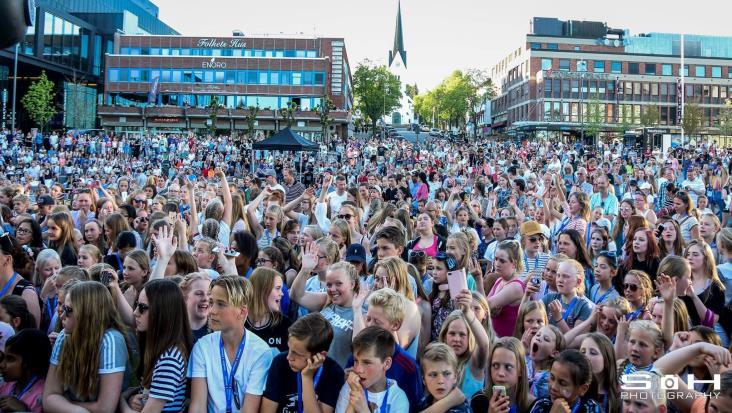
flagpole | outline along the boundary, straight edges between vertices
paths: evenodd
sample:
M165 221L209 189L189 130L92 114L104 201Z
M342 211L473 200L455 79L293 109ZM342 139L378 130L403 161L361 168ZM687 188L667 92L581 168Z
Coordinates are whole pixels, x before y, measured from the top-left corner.
M682 32L680 43L680 58L681 64L680 68L681 86L681 116L680 118L682 122L681 135L681 147L684 148L684 139L685 141L683 125L685 102L685 58L684 39L684 35Z

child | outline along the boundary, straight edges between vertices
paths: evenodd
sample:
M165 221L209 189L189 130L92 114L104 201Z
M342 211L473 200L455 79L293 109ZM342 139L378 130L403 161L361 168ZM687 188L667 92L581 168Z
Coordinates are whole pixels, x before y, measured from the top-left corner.
M467 401L457 385L457 358L451 348L444 343L434 342L427 346L420 362L424 371L424 379L425 387L428 393L421 402L417 411L423 411L429 409L433 411L440 411L446 413L467 413L472 411Z
M581 343L580 352L587 357L592 369L593 379L588 394L588 396L598 401L602 400L602 407L605 412L615 412L620 410L620 398L618 386L615 384L618 378L616 360L613 345L605 335L596 333L590 333L584 337Z
M438 252L436 256L433 260L433 266L430 270L432 274L433 286L429 298L432 310L431 319L431 327L430 342L437 341L443 323L450 313L455 309L449 293L449 288L447 282L447 269L446 262L449 257L446 253Z
M101 263L103 258L100 251L95 245L91 244L85 244L79 249L79 253L77 261L78 266L88 270L92 265L96 264Z
M394 334L380 327L372 326L366 328L353 338L352 349L355 362L352 370L349 374L346 382L341 389L336 407L336 413L365 413L377 411L388 413L398 413L408 411L409 403L406 394L399 387L395 380L387 379L386 372L391 367L395 346Z
M523 345L527 363L529 362L528 354L529 356L531 341L541 327L548 324L548 317L544 306L541 301L527 301L521 304L519 311L516 326L514 332L514 337L520 340Z
M650 312L647 307L650 300L653 294L653 287L650 277L645 272L637 270L630 270L625 276L623 285L624 295L631 307L631 312L626 315L626 320L631 321L641 319L647 320L651 318Z
M5 382L0 387L0 410L4 412L14 412L27 411L37 413L42 412L42 396L51 353L51 345L48 339L42 331L33 329L26 329L7 339L4 357L0 363L0 371Z
M267 379L267 383L262 400L261 413L289 412L334 411L338 398L338 393L344 382L344 373L340 366L327 355L333 336L333 330L329 322L320 313L312 313L300 318L288 328L288 350L274 357Z
M580 263L575 260L570 259L560 263L556 277L556 281L557 293L551 293L545 296L541 299L551 315L550 320L551 324L558 327L564 333L568 332L574 326L577 321L584 321L590 316L591 312L592 304L589 299L578 293L585 287L583 279L585 273Z
M637 371L649 371L654 370L654 363L663 353L665 349L665 344L662 332L651 320L636 320L629 323L625 320L621 319L618 325L617 337L615 343L615 351L618 362L618 370L621 375L634 373Z
M188 376L192 379L190 413L196 413L241 410L243 405L245 411L258 411L272 357L272 351L262 339L245 329L244 325L252 299L252 286L246 278L237 276L222 276L211 282L210 317L209 326L214 332L198 340L195 345L190 359Z
M494 345L490 358L488 379L484 390L473 397L471 401L471 406L474 412L495 411L514 411L525 412L530 410L535 399L529 392L529 386L523 346L519 340L514 337L503 337ZM496 386L502 386L506 392L492 392Z
M603 334L614 343L616 339L618 323L620 319L625 317L630 311L630 306L627 300L622 297L618 297L603 305L596 306L593 310L589 318L579 323L571 330L564 335L569 348L578 348L586 333L592 331L596 331Z
M368 310L365 316L355 309L363 307L362 299L354 300L354 335L358 333L362 328L372 326L379 326L393 333L396 341L398 335L398 331L405 317L405 298L390 288L383 288L372 293L368 297ZM387 372L387 378L396 381L405 392L410 404L410 411L415 412L422 397L423 388L418 367L415 359L402 348L397 341L395 347L395 351L392 357L392 365ZM352 367L353 363L352 356L347 363L346 368Z
M618 266L615 254L602 250L596 258L594 269L596 284L591 287L589 297L594 304L599 305L620 296L613 286L613 280L618 271Z
M535 398L547 397L549 394L549 368L555 358L565 347L565 342L564 337L561 332L557 327L550 325L545 325L537 332L531 342L531 346L529 354L531 361L527 366L528 375L531 386L531 391Z
M592 378L592 372L590 363L586 357L576 350L564 350L557 358L552 365L551 370L552 382L550 396L537 400L530 413L546 413L560 411L570 411L574 413L593 413L602 411L597 402L589 398L584 397L589 389Z

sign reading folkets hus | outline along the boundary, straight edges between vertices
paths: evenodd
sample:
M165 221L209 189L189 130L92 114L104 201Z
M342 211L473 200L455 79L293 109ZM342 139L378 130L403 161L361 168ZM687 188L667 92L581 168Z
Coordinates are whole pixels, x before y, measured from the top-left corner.
M197 43L197 47L208 48L245 48L247 43L239 39L235 39L221 40L214 38L200 38Z

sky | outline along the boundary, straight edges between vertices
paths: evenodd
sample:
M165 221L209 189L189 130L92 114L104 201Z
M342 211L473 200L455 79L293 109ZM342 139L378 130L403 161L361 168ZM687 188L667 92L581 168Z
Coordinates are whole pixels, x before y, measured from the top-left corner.
M433 88L454 70L476 68L488 71L494 64L524 43L533 17L554 17L564 20L585 20L606 22L612 28L630 29L631 34L658 32L732 36L732 28L728 20L732 10L732 0L700 0L680 2L668 0L615 0L602 2L570 0L520 0L500 1L478 0L402 0L401 4L409 83L417 83L420 92ZM230 36L232 31L238 29L253 37L266 34L285 36L294 34L310 36L345 38L347 55L353 71L358 63L366 59L385 65L394 40L397 0L313 0L305 1L291 0L263 1L241 0L152 0L160 9L159 18L184 35L199 36ZM685 4L679 9L676 4Z

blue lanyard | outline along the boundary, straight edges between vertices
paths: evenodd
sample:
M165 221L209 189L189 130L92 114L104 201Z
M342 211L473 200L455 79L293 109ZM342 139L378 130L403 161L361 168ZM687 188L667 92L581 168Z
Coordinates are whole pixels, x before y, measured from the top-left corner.
M54 312L57 306L57 303L58 297L51 297L47 299L46 304L47 310L49 317L53 318Z
M635 320L639 317L640 313L645 309L642 308L640 308L631 313L626 315L626 320L631 321Z
M578 297L574 297L565 311L563 315L562 319L566 321L567 318L571 313L578 300Z
M302 391L301 372L297 372L297 378L298 402L297 409L298 413L302 413L303 411ZM321 366L317 371L314 377L313 384L313 391L316 388L321 376L324 366ZM367 403L368 405L368 400Z
M232 364L232 370L229 374L227 366L223 338L220 338L220 357L221 361L226 397L226 412L231 413L232 409L231 408L233 393L232 383L233 383L238 366L245 346L246 336L246 331L244 331L241 342L237 350L235 358Z
M7 283L3 286L2 290L0 290L0 297L4 297L8 291L9 289L14 283L18 275L17 272L14 272L13 276L9 279Z
M380 413L385 413L389 410L387 410L387 405L389 390L389 384L387 381L386 392L382 401L380 409ZM367 407L369 403L368 396L368 390L364 389L365 396Z
M517 406L515 405L511 405L509 411L509 413L516 413L517 411Z
M589 222L587 226L586 235L586 247L589 248L590 248L591 240L591 232L592 222Z
M531 269L534 270L537 268L538 268L539 262L539 254L537 251L537 254L534 259L534 268ZM525 269L528 274L529 271L528 258L525 254L524 257Z
M636 366L629 362L624 369L624 374L626 375L634 373L638 371L651 371L653 367L653 363L647 366L638 368Z
M597 298L597 294L600 288L599 284L597 289L593 295L592 301L596 304L601 304L605 299L610 294L615 290L612 286L599 298L599 301Z
M603 411L607 412L608 404L608 393L605 393L603 396L603 401L602 403Z
M576 413L578 412L580 407L581 407L581 398L578 398L574 404L572 408L571 413Z
M14 397L19 400L32 388L32 387L38 380L38 376L33 376L23 389ZM15 393L17 386L17 382L14 388L13 393Z

